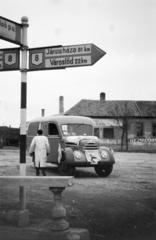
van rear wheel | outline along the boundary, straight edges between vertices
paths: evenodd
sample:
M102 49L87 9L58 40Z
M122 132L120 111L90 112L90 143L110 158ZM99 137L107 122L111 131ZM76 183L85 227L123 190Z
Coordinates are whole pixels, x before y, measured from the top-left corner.
M65 161L61 161L59 165L58 166L59 174L63 176L70 176L74 175L74 170L76 169L72 166L68 165Z

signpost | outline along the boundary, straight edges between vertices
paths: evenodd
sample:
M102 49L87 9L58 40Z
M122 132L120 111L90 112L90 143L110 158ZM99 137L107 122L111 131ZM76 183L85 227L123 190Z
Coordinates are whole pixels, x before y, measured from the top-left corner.
M71 67L90 66L96 63L99 59L103 57L106 53L95 45L90 43L91 44L85 44L66 46L53 46L49 47L28 49L27 43L27 39L28 17L22 17L21 24L12 21L7 19L0 16L0 38L13 43L17 44L21 46L21 48L4 49L0 49L0 71L15 70L20 69L21 73L21 109L20 116L21 114L20 125L20 175L22 176L26 175L26 119L27 97L27 71L43 70L54 69L63 69L67 67ZM25 209L25 191L24 186L20 186L20 197L21 209ZM27 53L29 49L29 69L27 69ZM21 51L21 68L20 65L20 49Z
M21 40L21 35L22 27L21 25L17 23L12 21L12 20L7 19L0 16L0 38L13 43L20 45L22 45Z
M88 66L92 65L105 55L106 53L95 45L93 44L82 44L78 45L65 46L57 47L51 47L37 48L29 49L29 71L41 70L56 69L70 67Z
M13 49L9 48L11 49L0 49L0 71L6 71L15 70L19 70L20 66L19 65L19 57L20 53L19 48L11 48Z

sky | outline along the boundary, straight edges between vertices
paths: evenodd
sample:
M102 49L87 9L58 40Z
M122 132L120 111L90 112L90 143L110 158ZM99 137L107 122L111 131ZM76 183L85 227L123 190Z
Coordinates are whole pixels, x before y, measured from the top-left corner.
M34 48L59 45L65 46L92 43L107 53L101 59L91 66L75 67L62 70L44 70L27 72L27 121L39 116L41 116L41 109L45 109L45 115L59 114L59 96L64 96L64 111L68 110L76 104L82 99L99 100L99 96L101 92L106 92L106 100L151 100L156 101L156 86L155 82L156 78L156 30L155 26L156 18L156 0L26 0L0 0L0 15L15 22L20 23L23 16L27 16L29 21L28 34L28 48ZM20 70L16 71L0 71L0 126L5 126L20 127L21 75ZM0 49L7 48L15 48L20 46L0 39Z

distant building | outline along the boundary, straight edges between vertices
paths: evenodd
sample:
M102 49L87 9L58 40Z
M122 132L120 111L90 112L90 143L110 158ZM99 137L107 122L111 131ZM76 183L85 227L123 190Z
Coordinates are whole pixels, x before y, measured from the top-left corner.
M63 114L68 115L78 115L90 117L94 119L96 124L95 131L95 135L99 137L106 145L111 146L115 149L119 150L138 151L156 152L156 101L128 101L122 100L118 101L112 100L106 100L105 93L100 93L100 100L89 100L83 99L70 109Z
M0 147L2 148L4 146L17 146L15 147L19 146L19 138L20 134L19 132L19 128L13 128L4 126L0 126Z

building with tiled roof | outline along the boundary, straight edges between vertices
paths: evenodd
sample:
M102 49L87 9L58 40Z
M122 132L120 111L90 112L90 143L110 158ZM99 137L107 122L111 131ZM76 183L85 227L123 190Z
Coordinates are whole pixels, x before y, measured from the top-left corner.
M156 101L145 101L113 100L105 100L105 93L100 93L100 100L92 100L82 99L75 105L70 109L63 114L68 115L78 115L90 117L94 119L96 123L95 133L105 144L113 146L115 148L119 149L134 150L156 151Z

